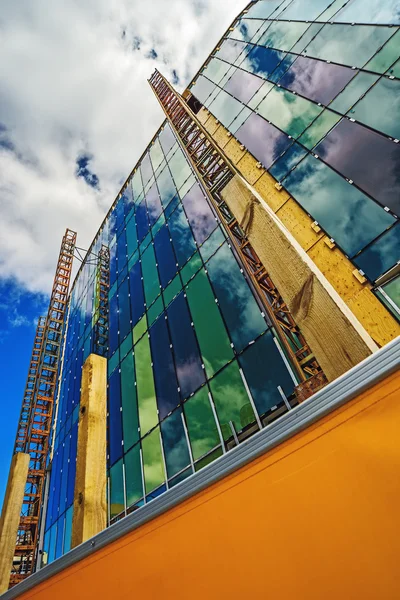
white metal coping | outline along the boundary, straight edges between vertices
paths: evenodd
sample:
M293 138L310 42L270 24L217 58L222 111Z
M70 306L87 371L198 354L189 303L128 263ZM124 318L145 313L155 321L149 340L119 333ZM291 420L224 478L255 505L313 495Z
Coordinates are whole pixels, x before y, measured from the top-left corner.
M32 575L24 581L1 596L1 600L12 600L74 564L89 556L160 515L275 447L341 406L400 368L400 337L385 346L304 402L285 414L277 420L184 481L92 538Z

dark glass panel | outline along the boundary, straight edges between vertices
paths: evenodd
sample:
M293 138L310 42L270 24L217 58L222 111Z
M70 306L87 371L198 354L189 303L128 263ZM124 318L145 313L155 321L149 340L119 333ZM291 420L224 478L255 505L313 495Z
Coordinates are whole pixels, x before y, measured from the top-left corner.
M150 189L146 194L146 201L148 210L148 214L150 223L150 226L154 225L160 215L162 211L162 208L156 184L154 183Z
M120 374L117 368L109 379L108 398L109 426L108 432L109 434L109 464L112 465L122 456L122 433L121 404L121 391Z
M138 444L125 454L125 468L126 490L126 500L127 506L128 508L143 497L143 490L142 475L140 451L140 445Z
M216 57L220 59L223 59L232 64L233 64L238 57L241 53L241 52L247 48L247 46L245 43L228 39L223 42L219 51L217 52Z
M244 124L240 127L236 133L237 139L263 164L265 168L269 168L274 161L279 157L292 142L287 136L272 125L268 123L260 116L255 114L251 114Z
M237 432L239 432L245 427L256 420L255 415L249 397L247 393L236 361L234 361L209 382L224 439L226 440L232 437L232 431L229 422L232 422Z
M161 202L164 208L166 208L176 193L177 192L171 175L168 167L166 167L160 174L157 179L157 184L161 199Z
M207 238L217 225L215 217L206 198L199 185L196 183L185 196L182 201L191 226L198 244L200 245Z
M327 166L312 156L307 156L289 175L285 180L285 187L312 217L319 222L328 233L342 248L348 255L352 256L386 229L394 220L390 214L386 213L383 209Z
M130 298L129 297L129 284L127 278L121 285L118 291L119 323L119 337L120 341L124 340L125 338L131 330Z
M200 102L204 104L207 99L214 90L216 85L203 76L199 76L195 84L191 89L191 91Z
M397 224L385 233L358 256L354 260L357 266L373 281L390 269L400 260L400 224Z
M296 59L298 55L292 54L287 54L272 73L269 76L269 80L275 83L277 83L286 72Z
M180 266L184 265L188 259L196 251L196 245L182 206L180 204L177 209L173 213L169 219L168 223L170 232L178 262Z
M154 375L158 410L160 419L164 419L179 403L178 385L175 370L166 320L163 317L158 319L150 329L150 339L153 363L154 363Z
M188 396L204 383L205 379L204 372L195 337L194 330L191 325L191 319L184 294L182 292L167 309L168 321L171 333L176 366L176 371L183 399Z
M114 295L109 302L109 329L108 333L109 341L109 357L113 354L117 348L119 344L118 329L118 306L117 297L118 296Z
M263 83L263 80L247 72L237 69L235 72L225 85L224 89L236 98L246 104L258 90Z
M400 81L381 78L355 106L350 111L350 116L380 131L398 139L400 138Z
M349 68L323 62L299 56L279 82L283 86L295 91L304 96L322 104L327 105L347 84L355 75L357 72Z
M256 301L229 247L226 243L207 263L208 271L223 315L232 339L238 351L242 350L249 342L253 340L267 328Z
M154 245L158 266L158 270L162 287L164 288L168 285L175 275L177 270L175 257L170 239L169 229L165 226L163 226L154 239Z
M141 265L138 261L132 268L129 274L130 290L131 316L132 314L132 325L134 327L143 314L145 309L144 306L144 298L143 285L141 279L142 276L141 271Z
M315 152L346 177L352 180L361 188L379 201L383 206L387 206L394 212L400 215L400 145L356 123L343 119L316 148Z
M149 155L148 156L147 152L143 159L140 166L142 176L143 186L146 187L146 185L153 175L153 172Z
M277 348L271 332L266 332L239 357L239 363L242 368L256 407L260 415L262 415L273 407L282 403L282 398L278 389L279 385L288 397L293 393L295 385Z
M191 398L184 404L184 409L193 458L196 461L221 443L220 442L218 431L209 399L207 387L203 387Z
M273 72L285 56L283 52L261 46L254 46L250 53L247 56L240 66L242 68L261 77L266 78Z
M138 235L138 240L140 244L147 234L149 230L149 225L146 207L145 200L144 200L137 206L136 213L136 220Z
M174 135L169 125L167 124L166 124L163 130L160 134L159 136L159 140L165 155L167 155L176 142L175 136Z
M182 410L178 409L171 415L161 423L161 430L164 452L166 466L168 478L172 477L178 473L190 464L190 458L185 431L182 419Z
M135 444L139 438L138 430L139 424L138 416L137 399L135 381L134 358L131 351L121 363L121 386L122 408L123 435L125 452Z
M273 164L274 165L270 168L270 172L278 181L282 181L289 171L305 156L307 152L299 144L295 143Z
M110 469L110 514L111 518L121 513L125 508L124 490L123 477L123 461L121 460Z

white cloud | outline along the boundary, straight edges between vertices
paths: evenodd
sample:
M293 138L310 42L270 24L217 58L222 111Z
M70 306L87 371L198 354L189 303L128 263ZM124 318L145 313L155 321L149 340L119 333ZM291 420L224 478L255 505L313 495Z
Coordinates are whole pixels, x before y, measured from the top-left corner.
M0 279L12 278L31 291L49 291L62 235L67 226L78 231L78 246L88 247L103 218L125 179L162 121L163 115L147 81L156 66L171 80L175 70L179 77L181 90L188 83L232 20L246 4L244 0L154 0L119 0L112 2L105 0L20 0L3 6L0 21L1 50L0 55L0 121L6 129L0 128ZM93 188L76 175L76 159L83 154L91 155L90 169L99 179L99 189ZM153 49L157 55L157 59L147 58Z

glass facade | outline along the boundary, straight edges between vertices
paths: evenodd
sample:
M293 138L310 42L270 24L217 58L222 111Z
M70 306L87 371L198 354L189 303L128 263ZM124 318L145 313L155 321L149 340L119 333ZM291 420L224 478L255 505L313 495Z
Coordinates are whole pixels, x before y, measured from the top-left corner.
M142 506L213 461L260 428L276 410L284 411L298 381L226 232L169 124L165 122L138 164L101 227L74 284L70 298L45 528L44 550L50 563L70 549L82 364L93 350L97 286L96 258L103 244L110 249L108 388L108 505L109 523ZM394 2L327 0L258 0L231 28L190 91L265 167L317 222L372 283L395 266L400 259L399 146L399 13ZM393 311L399 296L398 278L378 287L376 294Z

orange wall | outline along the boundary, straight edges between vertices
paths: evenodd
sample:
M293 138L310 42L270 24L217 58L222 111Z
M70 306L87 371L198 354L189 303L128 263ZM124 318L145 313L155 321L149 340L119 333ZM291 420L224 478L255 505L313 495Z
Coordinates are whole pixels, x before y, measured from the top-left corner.
M277 600L400 599L400 544L399 525L400 503L400 375L393 376L299 435L191 499L23 595L21 599L45 600L166 598L176 600L266 598Z

